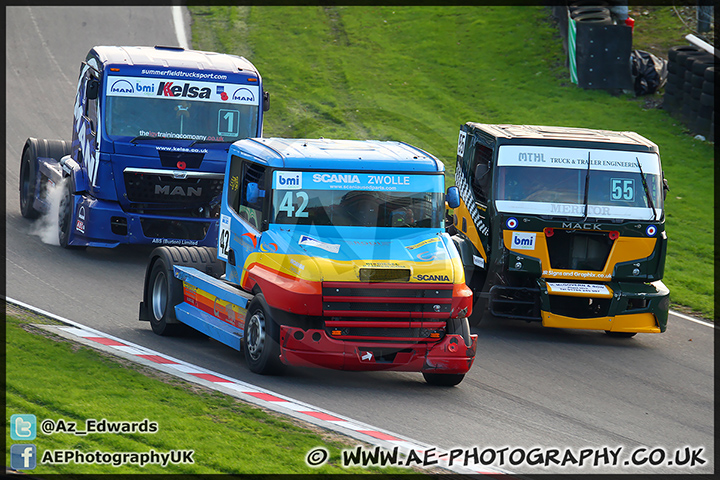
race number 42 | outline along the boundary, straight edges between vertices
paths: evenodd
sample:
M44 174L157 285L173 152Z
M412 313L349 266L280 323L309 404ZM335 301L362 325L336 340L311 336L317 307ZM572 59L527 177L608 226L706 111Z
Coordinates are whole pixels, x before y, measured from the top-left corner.
M221 215L220 220L220 225L218 237L218 256L226 261L228 260L229 247L230 231L230 217L226 215Z

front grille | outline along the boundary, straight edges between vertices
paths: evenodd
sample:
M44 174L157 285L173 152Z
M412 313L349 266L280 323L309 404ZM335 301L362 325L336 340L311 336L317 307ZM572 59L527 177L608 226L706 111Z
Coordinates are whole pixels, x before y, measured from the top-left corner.
M612 298L589 298L554 295L550 295L550 311L555 314L575 318L593 318L606 317L608 314Z
M203 240L206 236L210 226L210 222L173 220L149 218L141 218L140 221L144 235L149 238L167 238L174 239Z
M553 269L561 269L595 271L603 271L614 241L609 238L609 232L596 232L577 230L568 230L554 229L552 235L546 238L548 249L550 264Z
M383 317L389 319L448 319L451 312L453 284L433 284L346 282L323 282L323 305L324 315L330 317Z
M196 177L189 175L186 179L174 178L171 172L165 173L124 171L124 180L128 201L136 203L162 203L202 205L209 204L211 200L222 193L223 182L221 178Z

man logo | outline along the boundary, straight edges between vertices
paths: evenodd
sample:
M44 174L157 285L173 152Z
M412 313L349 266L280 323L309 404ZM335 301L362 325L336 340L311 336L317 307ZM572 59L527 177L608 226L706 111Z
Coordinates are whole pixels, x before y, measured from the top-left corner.
M232 99L237 101L250 102L256 102L253 94L249 89L245 88L238 88L233 94Z
M110 88L111 93L134 93L134 89L131 83L126 80L119 80L112 84L111 89Z

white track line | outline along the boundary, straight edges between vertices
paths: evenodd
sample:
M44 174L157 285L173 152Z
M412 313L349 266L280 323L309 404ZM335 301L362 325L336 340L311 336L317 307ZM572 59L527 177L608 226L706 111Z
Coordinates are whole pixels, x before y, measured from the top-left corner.
M688 316L678 312L672 311L670 311L670 313L676 316L685 320L689 321L708 327L713 328L717 328L714 324L714 323L701 320Z
M7 302L68 325L63 327L40 325L64 337L127 359L194 383L225 393L270 410L302 420L376 446L391 450L396 447L403 453L428 451L436 447L381 429L283 395L204 368L105 333L6 296ZM438 466L456 473L472 474L513 475L511 472L495 466L479 466L483 470L478 470L457 465L445 466L441 458Z
M172 14L175 31L179 46L185 49L190 49L187 39L183 17L182 9L183 7L179 5L172 5Z

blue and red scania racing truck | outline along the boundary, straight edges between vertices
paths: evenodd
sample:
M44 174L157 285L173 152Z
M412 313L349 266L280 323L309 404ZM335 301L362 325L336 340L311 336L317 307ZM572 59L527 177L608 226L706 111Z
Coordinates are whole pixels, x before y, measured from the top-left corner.
M429 384L449 386L459 384L474 361L478 335L471 335L468 320L472 307L472 293L465 283L462 260L445 228L444 165L432 155L404 143L371 141L262 139L243 139L230 146L223 188L217 248L198 246L162 246L152 251L147 268L139 319L149 321L154 332L163 336L187 325L243 353L251 371L262 374L278 373L284 365L323 367L347 370L392 370L421 372Z
M229 145L239 139L262 136L263 113L270 105L258 71L250 62L239 56L169 47L135 47L95 46L81 64L74 109L72 141L28 138L23 149L20 173L20 200L22 216L36 218L51 211L51 192L58 192L58 241L63 246L115 247L120 244L211 245L216 244L219 201Z

